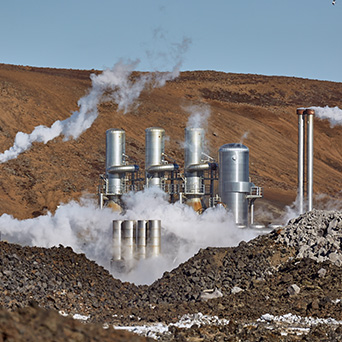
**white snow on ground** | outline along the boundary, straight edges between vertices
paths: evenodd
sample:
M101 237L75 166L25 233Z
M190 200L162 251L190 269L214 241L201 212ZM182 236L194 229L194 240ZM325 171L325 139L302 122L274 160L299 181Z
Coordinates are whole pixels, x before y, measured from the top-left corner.
M149 325L123 326L113 326L114 329L119 330L124 330L155 339L159 339L161 335L170 334L169 328L174 327L186 329L190 329L194 325L198 327L205 325L211 325L216 326L229 324L229 320L225 319L221 319L216 316L205 315L199 312L195 314L188 314L184 315L175 323L166 324L159 322L153 323ZM289 313L281 316L276 316L266 313L259 318L255 323L250 323L253 325L263 324L267 329L274 330L278 330L282 336L286 336L289 334L303 335L309 333L311 327L321 324L326 325L342 325L342 321L339 321L333 318L325 318L303 317ZM78 320L86 321L91 317L78 314L74 314L72 317ZM63 316L68 316L68 314L62 310L58 312ZM103 326L104 329L109 329L110 325L106 323Z
M266 314L262 315L260 319L257 320L261 322L263 321L270 322L277 322L293 324L298 324L310 326L321 324L329 324L338 325L342 324L342 321L338 321L332 318L321 318L307 317L303 317L295 315L288 313L288 314L281 316L275 316L270 314Z
M290 313L280 316L275 316L270 314L266 314L262 315L260 319L257 320L257 323L261 323L266 324L267 329L278 329L282 330L280 335L285 336L289 334L293 334L300 335L309 333L311 327L317 325L321 324L328 325L342 325L342 321L338 321L332 318L325 318L303 317L299 316Z
M78 314L74 314L73 317L75 319L85 321L89 319L90 317L90 315L87 316Z
M169 327L174 326L179 328L183 328L188 329L195 325L199 326L204 325L227 325L230 321L225 319L220 319L216 316L212 316L204 315L201 313L197 313L195 314L187 314L182 316L178 322L167 325L162 323L155 323L150 325L138 326L112 326L117 330L125 330L152 338L158 339L160 335L169 333Z
M90 318L90 315L87 316L78 314L74 314L73 316L72 314L72 318L77 320L86 321ZM60 309L59 314L64 317L70 316L65 311L61 310Z

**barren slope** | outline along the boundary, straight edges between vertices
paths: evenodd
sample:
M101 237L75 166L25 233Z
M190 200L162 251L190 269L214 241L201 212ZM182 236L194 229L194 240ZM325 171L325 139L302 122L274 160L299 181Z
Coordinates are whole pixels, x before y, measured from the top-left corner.
M166 152L182 166L184 132L189 114L183 107L195 104L209 104L211 109L207 136L212 156L217 157L218 148L225 143L239 142L245 132L249 133L244 142L250 149L250 173L254 184L264 187L264 205L273 205L273 210L294 201L296 193L297 147L297 125L296 108L312 106L342 106L342 84L338 83L283 77L271 77L256 75L229 74L210 71L182 72L180 77L161 88L143 92L139 99L139 107L124 115L114 103L104 103L99 108L99 116L92 126L78 139L64 142L61 137L46 144L34 143L33 147L14 160L1 164L0 214L7 213L21 219L37 216L49 210L53 212L59 203L79 198L83 193L96 194L99 174L104 172L105 154L105 131L109 128L123 128L126 132L126 153L137 160L142 168L144 161L144 131L147 127L156 126L163 127L170 138L166 145ZM36 125L51 126L54 121L67 119L73 111L78 110L77 101L86 94L90 86L89 71L34 68L0 65L0 137L1 153L11 147L18 130L29 134ZM315 119L315 149L314 192L336 196L341 189L342 127L331 128L329 122Z

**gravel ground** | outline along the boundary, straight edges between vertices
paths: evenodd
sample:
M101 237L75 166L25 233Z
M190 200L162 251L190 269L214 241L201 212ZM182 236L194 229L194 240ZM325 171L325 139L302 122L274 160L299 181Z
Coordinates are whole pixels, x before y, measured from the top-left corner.
M108 340L100 334L118 333L117 341L132 340L131 334L113 330L111 326L150 326L156 322L163 323L167 331L156 333L153 337L168 341L291 341L295 340L318 341L342 341L342 289L341 246L342 212L314 210L291 221L284 227L233 248L208 248L200 250L196 255L149 286L137 286L114 279L107 271L81 254L75 254L72 249L61 246L48 249L27 247L0 242L0 281L1 329L3 341L20 341L20 333L32 342L39 335L44 340L49 340L49 336L56 336L55 341L65 339L79 341ZM194 322L186 327L179 324L181 318L199 314L217 318L222 324L209 324ZM63 329L56 329L43 322L47 319ZM70 331L76 331L76 337L69 338ZM71 318L83 317L83 323ZM104 325L110 329L102 329Z

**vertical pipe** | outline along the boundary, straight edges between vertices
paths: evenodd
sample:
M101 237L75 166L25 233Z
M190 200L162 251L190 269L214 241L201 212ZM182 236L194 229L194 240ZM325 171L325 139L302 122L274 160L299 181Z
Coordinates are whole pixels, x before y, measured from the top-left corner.
M161 220L150 220L148 226L148 231L149 229L148 236L148 248L150 256L157 256L160 254L161 248Z
M113 260L121 260L121 234L122 220L113 220L113 228L112 226L113 232L113 254L112 252Z
M137 253L138 259L145 259L146 257L146 244L147 224L148 220L138 220L137 223L136 233L137 249Z
M308 109L306 110L307 118L307 193L308 207L308 211L311 211L313 208L313 123L314 115L315 113L313 109Z
M251 199L250 206L250 225L253 225L254 223L254 201L255 200Z
M99 205L100 209L103 209L103 193L99 193Z
M305 128L304 123L304 109L297 109L298 121L298 196L299 208L299 212L301 215L304 211L304 163L305 155L304 151L305 143L304 136L305 138L304 132Z
M126 261L130 261L133 259L134 255L134 220L124 220L122 224L122 255L124 260Z

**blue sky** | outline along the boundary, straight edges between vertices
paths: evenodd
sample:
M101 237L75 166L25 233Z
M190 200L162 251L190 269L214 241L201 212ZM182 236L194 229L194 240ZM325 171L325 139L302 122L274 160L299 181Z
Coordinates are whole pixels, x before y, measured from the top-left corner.
M46 0L8 0L2 2L0 13L0 63L46 67L81 69L99 69L110 68L121 59L128 60L140 60L137 70L171 70L180 56L182 63L181 70L214 70L228 72L292 76L342 82L342 45L341 41L342 23L342 0L336 0L336 6L331 5L331 0L213 0L209 1L197 0ZM182 42L186 42L184 51L179 49Z

